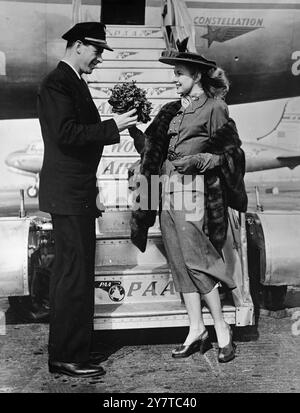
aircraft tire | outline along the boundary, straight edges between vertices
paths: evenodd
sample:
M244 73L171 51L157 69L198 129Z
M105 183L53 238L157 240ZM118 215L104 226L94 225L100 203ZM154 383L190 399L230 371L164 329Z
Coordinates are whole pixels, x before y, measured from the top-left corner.
M31 296L16 296L14 297L8 297L10 308L14 315L14 318L18 321L34 323L35 322L49 322L49 307L42 305L38 306L33 303Z
M26 296L21 296L9 297L8 300L13 314L16 319L25 322L48 322L49 320L50 307L49 298L49 285L53 262L54 262L54 244L50 243L40 245L38 249L32 253L29 261L28 274L29 287L30 295Z
M263 286L263 307L271 311L276 311L284 309L285 307L284 303L285 301L287 291L287 287L288 286L285 285L281 286Z

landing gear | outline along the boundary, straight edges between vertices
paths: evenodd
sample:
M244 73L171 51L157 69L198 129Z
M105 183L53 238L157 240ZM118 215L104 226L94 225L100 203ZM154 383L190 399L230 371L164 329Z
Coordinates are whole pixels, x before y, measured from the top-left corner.
M27 188L27 193L28 197L33 198L37 197L38 193L38 188L35 186L29 186L31 187Z
M256 317L259 317L259 309L262 308L272 311L278 311L285 308L285 300L287 292L287 285L264 285L260 280L265 279L267 256L266 258L265 239L261 223L259 217L252 213L248 213L246 222L247 226L248 265L250 288L252 299L254 304Z
M39 246L31 255L29 259L28 277L30 296L21 296L9 297L9 301L10 307L17 320L28 322L48 322L49 320L50 307L49 298L49 286L53 263L54 261L54 241L50 234L47 231L39 233Z
M288 286L285 285L281 286L263 286L263 291L262 289L263 297L263 303L265 308L271 311L275 311L284 309L285 307L284 303L285 301L287 291L287 287Z
M27 193L28 197L33 198L34 198L38 196L39 180L39 173L37 173L35 177L35 184L27 188Z

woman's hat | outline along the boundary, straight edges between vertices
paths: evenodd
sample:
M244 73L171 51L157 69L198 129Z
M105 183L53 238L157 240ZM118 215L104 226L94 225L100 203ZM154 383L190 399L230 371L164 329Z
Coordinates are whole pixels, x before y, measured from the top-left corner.
M216 61L211 61L207 59L201 55L196 53L188 52L187 47L188 41L188 37L181 41L177 40L176 45L178 50L172 49L163 51L159 60L160 62L174 66L181 63L183 64L187 63L188 64L195 64L203 70L208 70L211 68L217 68Z
M198 54L189 52L181 52L174 50L166 50L162 52L159 61L166 64L175 66L177 64L192 64L196 65L202 69L207 70L211 68L217 68L216 62L209 60Z
M62 38L68 41L75 41L80 40L89 44L91 44L96 47L113 51L112 47L109 47L106 41L106 27L103 23L99 22L84 22L82 23L78 23L65 33Z

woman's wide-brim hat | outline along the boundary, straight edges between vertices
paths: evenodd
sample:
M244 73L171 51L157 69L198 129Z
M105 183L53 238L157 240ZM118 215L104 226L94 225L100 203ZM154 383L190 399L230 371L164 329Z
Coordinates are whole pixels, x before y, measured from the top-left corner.
M195 65L199 67L203 70L208 70L212 68L217 68L216 62L207 59L203 56L199 54L188 52L179 52L175 50L166 50L162 52L159 61L166 64L174 66L178 64L190 64Z

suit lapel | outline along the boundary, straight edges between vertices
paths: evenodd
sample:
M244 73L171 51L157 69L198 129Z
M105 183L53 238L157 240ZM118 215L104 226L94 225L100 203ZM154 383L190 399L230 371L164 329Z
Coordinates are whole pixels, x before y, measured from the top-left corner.
M87 84L82 78L80 80L79 78L76 74L74 70L66 63L62 61L60 61L58 65L59 69L65 72L68 77L74 88L76 88L82 97L82 102L85 101L91 111L94 112L96 117L100 120L100 115L92 98L89 88Z
M74 81L81 82L81 81L73 69L68 64L63 61L60 61L57 66L58 68L66 73L67 73L68 77L69 77Z

